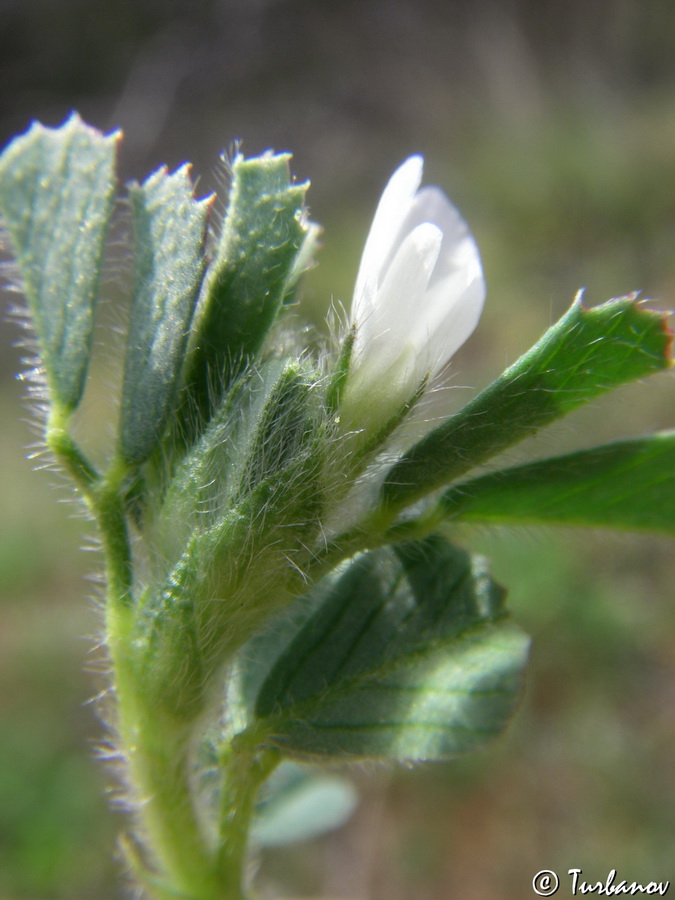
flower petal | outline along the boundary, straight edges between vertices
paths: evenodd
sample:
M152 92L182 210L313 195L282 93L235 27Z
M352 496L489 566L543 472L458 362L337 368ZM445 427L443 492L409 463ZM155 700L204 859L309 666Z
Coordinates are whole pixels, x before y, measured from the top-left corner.
M426 353L428 370L434 375L444 366L475 330L481 315L485 294L485 289L482 274L479 270L471 278L468 271L451 274L428 290L425 300L429 310L423 321L424 334L415 335L416 343L426 342Z
M377 292L367 317L359 321L354 350L354 362L358 363L363 357L368 368L384 371L405 351L412 349L416 355L421 347L414 345L415 323L423 313L424 297L442 246L442 233L438 227L429 223L425 223L416 227L402 242Z
M441 250L425 296L424 308L416 323L415 344L426 348L426 364L432 374L438 371L467 339L476 327L482 311L485 294L485 286L479 252L475 241L461 215L438 188L428 187L419 192L405 224L414 225L418 219L434 222L444 232Z
M457 209L448 199L442 190L431 185L420 190L415 197L402 227L407 230L411 230L423 222L430 222L438 226L443 233L443 243L440 257L431 284L444 278L446 274L465 264L470 255L462 256L466 252L464 245L467 240L472 244L472 252L478 261L478 268L481 268L477 247L466 223Z
M372 299L372 293L381 283L386 265L390 259L422 179L423 161L422 156L411 156L394 173L385 188L378 205L363 251L357 276L351 315L352 321L360 321L367 316L368 312L365 308ZM367 284L372 290L366 290Z
M342 399L340 420L344 428L357 434L368 431L371 437L393 420L431 376L430 388L443 384L442 369L477 326L486 293L478 248L463 218L438 187L419 188L422 171L422 158L412 156L394 173L380 201L362 257L352 306L351 321L356 327L348 380ZM413 428L428 429L424 420L435 411L420 406L408 420Z

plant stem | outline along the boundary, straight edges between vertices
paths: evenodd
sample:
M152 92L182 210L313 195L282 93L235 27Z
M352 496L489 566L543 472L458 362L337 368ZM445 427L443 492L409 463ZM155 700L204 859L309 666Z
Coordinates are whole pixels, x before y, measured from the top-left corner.
M128 781L137 815L139 836L148 852L148 860L157 874L147 873L143 878L150 892L163 900L174 896L191 900L245 900L244 881L249 827L258 787L279 760L276 752L259 750L261 737L250 730L229 742L223 752L222 811L219 836L215 845L201 827L195 810L190 776L195 737L199 734L204 715L179 716L144 692L147 682L139 669L137 654L136 607L113 601L107 605L107 635L115 676L118 733L126 764ZM147 664L147 656L142 652L143 664Z
M193 900L226 900L220 892L213 871L212 855L207 847L194 812L189 781L189 766L192 732L195 723L174 719L157 707L150 709L142 696L142 683L138 683L123 640L113 641L111 649L115 666L118 713L118 729L127 764L127 773L138 820L140 836L167 892ZM114 628L114 618L109 625L109 634Z
M127 779L144 843L159 873L158 897L174 896L198 900L221 900L213 874L212 861L195 817L189 785L189 758L194 722L172 716L164 709L153 707L143 697L143 680L137 671L134 641L134 624L137 611L133 603L133 572L128 531L122 496L122 486L128 472L124 463L116 459L104 477L92 485L88 494L88 502L97 518L104 549L107 588L106 611L106 639L112 663L117 713L116 726L126 765ZM158 880L149 875L148 884Z
M177 720L155 706L151 709L140 694L133 666L124 652L127 609L118 607L118 615L111 617L111 628L122 639L114 642L118 650L115 662L119 733L125 753L131 787L134 792L141 835L158 875L155 889L159 898L178 897L188 900L246 900L245 878L249 830L258 788L280 760L277 751L259 749L260 738L253 730L245 732L224 747L220 761L223 769L221 815L217 846L211 846L198 821L192 801L189 766L194 728L199 722ZM146 883L152 885L153 875L148 875Z
M220 761L222 773L221 788L221 804L218 843L216 858L216 872L223 895L228 900L246 900L244 880L249 831L257 793L263 782L280 762L280 756L276 750L260 750L260 740L254 729L249 729L236 737L224 747Z
M132 570L128 531L120 489L121 484L127 474L126 466L115 461L103 479L79 447L69 430L71 414L55 402L51 407L45 429L45 441L55 458L66 470L81 492L85 503L96 519L103 543L108 602L129 602L131 598Z
M77 486L82 492L86 501L90 504L92 487L99 481L100 476L94 467L81 450L68 430L68 426L71 418L70 413L55 402L49 409L49 413L45 428L45 442L56 459L66 470Z
M194 809L190 780L190 764L195 730L202 718L184 718L145 697L143 671L139 671L132 557L122 489L129 474L128 466L118 456L102 477L80 449L69 431L70 413L55 405L51 409L45 432L47 446L77 484L88 507L96 519L103 544L106 581L106 639L112 664L117 713L117 734L126 767L125 776L137 818L139 835L154 871L148 871L135 849L129 845L128 858L140 881L159 900L245 900L244 881L249 828L258 788L280 760L276 751L261 751L259 737L250 729L228 743L222 754L223 772L221 814L217 844L213 847L203 832Z
M121 603L127 605L132 602L133 570L127 522L120 488L126 474L126 468L113 465L95 491L93 497L92 505L96 514L104 545L106 583L108 587L107 596L107 605Z

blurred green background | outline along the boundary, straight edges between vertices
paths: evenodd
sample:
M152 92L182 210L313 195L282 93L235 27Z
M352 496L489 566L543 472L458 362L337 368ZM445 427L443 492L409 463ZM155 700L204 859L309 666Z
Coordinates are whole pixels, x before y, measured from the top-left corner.
M123 0L99 4L80 0L5 0L0 6L0 139L3 143L36 118L54 126L73 108L101 129L125 128L121 167L124 180L191 159L202 193L224 186L217 155L241 138L243 152L292 149L297 177L311 179L312 216L326 227L320 264L307 280L300 316L320 329L330 300L349 301L359 253L377 197L393 168L412 151L425 154L427 181L439 183L463 210L482 248L489 290L483 323L452 365L458 405L530 345L585 285L590 304L637 289L672 306L675 293L675 4L670 0L466 0L456 3L439 0L194 0ZM533 659L523 705L509 732L488 751L457 763L394 771L354 769L364 800L349 825L324 839L266 853L260 873L266 896L344 900L523 900L538 869L556 868L563 878L560 896L570 895L567 869L580 866L588 881L604 880L612 867L629 880L672 880L675 839L675 623L673 542L652 537L532 529L464 531L458 538L490 556L496 576L509 587L514 617L534 636ZM94 757L106 734L92 698L102 687L95 648L99 624L88 576L99 560L78 550L91 526L78 517L58 474L33 471L25 449L34 439L21 399L19 329L2 319L0 366L0 900L115 900L124 896L113 855L123 816L114 810L114 778ZM660 376L596 403L507 455L509 462L675 425L673 379ZM103 351L95 368L98 387L89 396L89 421L102 426L101 450L109 436L100 411L116 380L114 354ZM103 319L122 322L120 287L129 262L113 248Z

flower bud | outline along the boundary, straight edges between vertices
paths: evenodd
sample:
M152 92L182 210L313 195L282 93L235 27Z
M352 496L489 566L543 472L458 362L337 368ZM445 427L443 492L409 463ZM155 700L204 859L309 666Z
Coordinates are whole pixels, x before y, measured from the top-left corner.
M421 187L423 159L413 155L397 169L384 189L363 251L352 302L351 323L355 336L339 415L344 429L365 430L372 437L394 420L399 420L406 406L418 397L425 384L434 378L475 329L482 310L485 288L478 248L464 220L438 187Z

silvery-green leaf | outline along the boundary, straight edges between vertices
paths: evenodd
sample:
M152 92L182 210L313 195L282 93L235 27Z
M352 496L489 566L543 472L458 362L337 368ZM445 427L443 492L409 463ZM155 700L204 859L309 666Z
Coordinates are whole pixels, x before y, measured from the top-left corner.
M125 460L135 463L142 462L154 449L162 435L174 406L191 322L204 267L204 244L206 221L212 200L195 200L188 166L184 166L171 175L161 168L140 185L132 185L130 192L132 210L135 272L122 399L120 429L120 448Z
M491 579L482 561L436 537L425 540L367 553L356 558L337 581L330 585L318 611L310 617L277 661L259 692L255 712L267 732L266 743L294 757L381 758L404 760L443 759L478 748L503 729L517 702L527 651L527 638L504 617L503 592Z
M52 129L35 122L27 133L15 139L5 150L0 161L0 209L17 261L23 288L30 308L51 398L67 412L78 406L83 391L92 340L94 306L96 302L106 232L112 212L115 183L115 160L119 134L104 135L83 123L77 115L72 115L62 127Z
M354 785L345 777L336 773L328 772L287 761L282 763L269 778L262 791L252 828L251 836L254 843L264 847L279 846L310 839L338 828L346 822L353 812L358 802L358 796Z
M187 382L193 403L206 419L231 380L257 352L303 269L307 267L317 240L318 227L307 221L304 205L308 184L293 184L289 170L290 154L274 154L270 152L249 160L238 154L233 163L231 194L216 255L207 273L201 303L201 310L188 369ZM186 417L194 416L194 409L187 408Z

